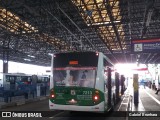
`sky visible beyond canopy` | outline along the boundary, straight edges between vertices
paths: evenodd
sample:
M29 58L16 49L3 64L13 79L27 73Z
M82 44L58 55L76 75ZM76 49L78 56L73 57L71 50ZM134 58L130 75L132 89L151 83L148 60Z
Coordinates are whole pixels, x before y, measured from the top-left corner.
M20 73L31 74L46 75L50 75L50 71L49 73L45 71L47 70L51 70L51 67L46 67L34 65L20 63L9 61L9 64L8 73ZM136 72L132 70L134 69L137 68L145 68L146 66L147 65L142 65L138 66L135 64L116 64L114 67L118 73L119 71L119 73L124 75L127 76L134 76L132 75ZM0 72L4 71L3 70L3 63L1 59L0 61ZM135 71L138 72L140 73L140 71ZM144 73L142 70L142 74Z
M50 74L46 72L46 70L50 70L52 68L50 67L46 67L34 65L20 63L9 61L8 68L8 73L18 73L33 74L37 74L41 75L44 74L42 75ZM3 63L1 59L0 61L0 72L4 71L3 70Z

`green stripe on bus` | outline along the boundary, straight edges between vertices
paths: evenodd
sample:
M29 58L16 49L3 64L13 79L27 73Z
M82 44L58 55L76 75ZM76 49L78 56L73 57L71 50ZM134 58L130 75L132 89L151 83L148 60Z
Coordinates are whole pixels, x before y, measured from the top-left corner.
M54 87L56 88L52 89L54 92L55 96L54 98L50 98L50 101L55 104L64 105L71 105L73 104L79 106L93 106L98 104L102 102L103 100L104 102L104 93L99 90L97 90L93 88L77 87Z

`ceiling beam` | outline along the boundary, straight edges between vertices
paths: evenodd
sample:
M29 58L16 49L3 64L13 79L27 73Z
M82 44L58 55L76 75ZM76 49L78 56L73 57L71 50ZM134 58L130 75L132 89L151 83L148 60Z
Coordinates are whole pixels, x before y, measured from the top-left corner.
M125 60L127 63L127 60L122 46L119 34L117 29L114 23L114 21L115 21L113 16L112 13L110 4L109 0L106 0L106 3L104 3L109 17L113 28L117 38L117 40L119 44L121 50L123 54Z

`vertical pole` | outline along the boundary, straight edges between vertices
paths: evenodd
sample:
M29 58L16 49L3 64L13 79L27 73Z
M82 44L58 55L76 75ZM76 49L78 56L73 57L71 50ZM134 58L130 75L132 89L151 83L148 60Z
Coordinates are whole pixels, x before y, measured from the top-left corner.
M108 68L108 106L111 106L111 70L112 69Z
M125 76L121 75L121 80L120 78L121 82L120 80L121 84L121 95L123 95L124 91L124 77Z
M134 104L137 105L139 101L139 96L138 83L138 74L134 74L133 77L133 87L134 91L133 89L134 93Z
M3 73L8 73L8 51L5 51L5 49L3 49ZM11 96L10 97L9 93L8 91L7 94L4 95L4 102L8 103L9 99L9 96L10 98L10 102L11 100ZM3 86L8 87L8 86L7 86L3 84ZM9 86L9 87L10 87L11 86Z
M126 78L124 76L123 74L123 94L126 89L126 86L125 82Z
M3 51L3 73L8 73L8 51Z
M115 90L116 94L116 102L120 101L119 100L119 96L120 98L119 93L119 73L116 72L115 74L115 78L116 88L116 92Z
M10 37L11 36L7 35L5 40L3 40L3 73L8 73L8 68L9 54L9 49Z

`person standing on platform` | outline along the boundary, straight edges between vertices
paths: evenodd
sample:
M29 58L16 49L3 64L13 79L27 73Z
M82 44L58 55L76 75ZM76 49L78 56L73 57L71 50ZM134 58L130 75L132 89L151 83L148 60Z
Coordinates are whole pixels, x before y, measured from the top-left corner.
M144 88L145 90L146 83L147 82L143 82Z
M157 87L157 90L155 94L159 94L158 93L160 90L160 82Z

